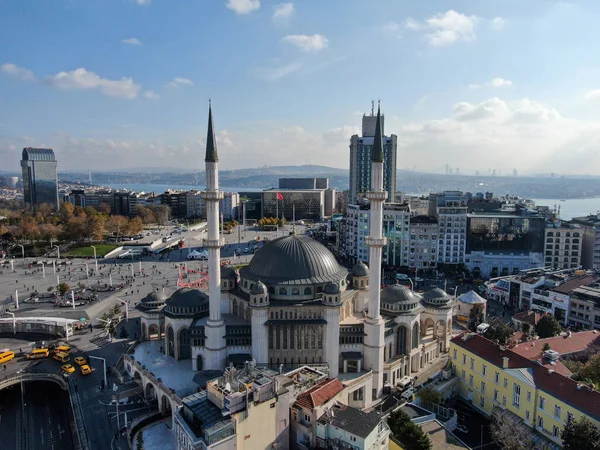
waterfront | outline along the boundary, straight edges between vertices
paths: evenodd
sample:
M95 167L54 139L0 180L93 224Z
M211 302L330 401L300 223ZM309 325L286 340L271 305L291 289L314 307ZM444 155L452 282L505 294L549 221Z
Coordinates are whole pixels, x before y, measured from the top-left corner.
M137 192L153 192L157 194L160 194L170 189L179 190L206 190L206 185L197 185L159 184L135 183L128 184L111 183L106 186L115 189L124 189ZM219 189L225 192L261 192L264 188L240 187L228 187L224 186Z
M559 199L532 199L536 205L554 207L555 205L560 207L560 217L564 220L569 220L575 217L579 217L586 216L590 214L594 214L600 210L600 200L599 196L594 198L570 199L561 202Z

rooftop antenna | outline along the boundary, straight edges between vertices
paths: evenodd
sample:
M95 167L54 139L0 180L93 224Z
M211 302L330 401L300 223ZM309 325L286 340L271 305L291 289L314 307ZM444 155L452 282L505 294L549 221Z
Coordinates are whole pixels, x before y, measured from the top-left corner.
M372 101L371 116L374 116L374 112L375 102L373 99Z

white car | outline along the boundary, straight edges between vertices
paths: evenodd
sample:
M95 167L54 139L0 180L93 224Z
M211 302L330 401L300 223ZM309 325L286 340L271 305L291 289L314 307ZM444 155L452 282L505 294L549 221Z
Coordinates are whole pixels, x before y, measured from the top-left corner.
M246 253L250 252L249 251L249 248L244 248L243 252Z

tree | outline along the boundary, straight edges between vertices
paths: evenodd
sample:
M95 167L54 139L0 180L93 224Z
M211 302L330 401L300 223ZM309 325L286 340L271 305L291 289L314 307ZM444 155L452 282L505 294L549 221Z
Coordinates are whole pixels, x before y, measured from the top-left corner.
M429 386L423 388L417 393L417 397L425 404L439 404L441 401L441 394Z
M411 421L410 417L399 408L391 413L388 419L388 424L393 435L402 442L402 447L406 450L432 450L432 445L430 439L420 427Z
M529 434L519 427L515 426L513 422L502 417L495 415L490 425L490 430L494 440L502 445L503 450L526 450L533 449L534 447Z
M97 210L101 213L108 214L106 215L110 214L111 210L110 204L103 202L99 204Z
M476 307L472 307L469 313L469 328L471 331L475 331L480 324L484 322L485 319L483 313L481 309Z
M125 229L127 226L128 220L125 216L115 215L110 217L106 224L107 231L112 235L114 235L118 238L123 234Z
M590 383L590 382L596 385L600 384L600 354L596 354L589 359L583 366L576 375L576 379L586 382Z
M148 224L155 223L156 221L154 214L150 208L141 205L136 207L136 215L141 218L141 219L144 224Z
M62 202L61 205L60 211L60 215L63 221L66 222L72 217L73 217L74 211L75 208L73 204L66 202Z
M521 330L524 334L529 335L529 334L531 330L531 326L529 323L525 322L523 322L521 326Z
M127 234L131 236L132 235L136 235L142 232L143 230L143 222L141 218L139 217L134 217L128 221L126 229Z
M553 315L549 314L545 314L539 320L535 327L536 334L541 338L545 338L552 337L559 335L561 331L561 327L559 323Z
M101 241L106 233L106 229L105 225L106 221L105 216L98 214L87 217L86 222L86 234L89 239L97 241Z
M583 417L578 420L569 420L565 425L561 434L563 446L563 450L600 450L600 431L587 417Z
M484 337L491 340L497 340L500 345L506 345L508 341L513 334L513 330L511 326L507 324L497 317L489 321L489 328L484 332Z
M59 235L61 234L62 230L60 226L49 223L43 223L38 226L41 238L49 241L52 240L56 240Z
M68 292L71 288L69 284L65 282L61 282L57 287L57 290L60 295L63 296Z
M544 352L551 349L551 348L550 344L546 342L547 343L544 343L542 350L542 352Z

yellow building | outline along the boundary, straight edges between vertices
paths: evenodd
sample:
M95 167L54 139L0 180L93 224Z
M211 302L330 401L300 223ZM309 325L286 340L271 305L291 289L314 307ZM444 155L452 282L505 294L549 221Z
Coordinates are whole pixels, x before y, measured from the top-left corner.
M477 334L464 334L451 340L450 355L454 372L459 380L459 395L486 416L499 415L512 422L518 427L526 427L538 449L551 449L560 448L561 442L560 434L566 422L571 419L579 419L582 415L587 417L600 427L600 393L581 384L565 376L570 373L560 362L552 364L543 357L540 345L536 351L539 358L532 354L532 358L526 357L511 349L499 346Z

